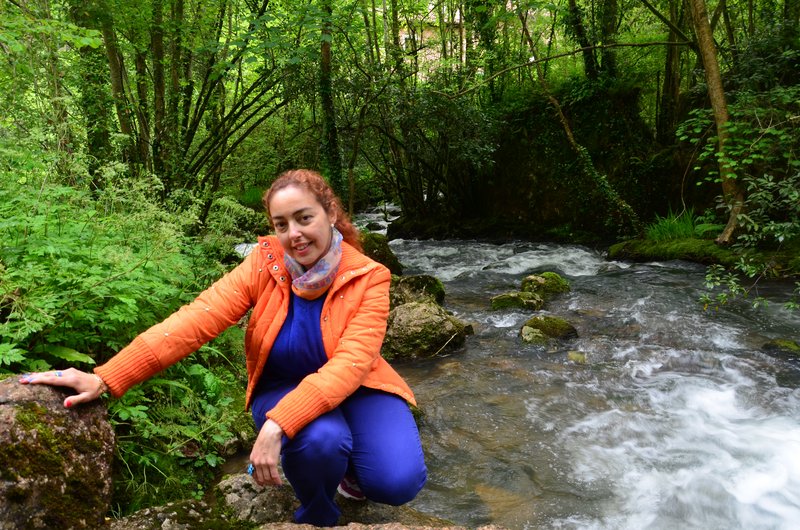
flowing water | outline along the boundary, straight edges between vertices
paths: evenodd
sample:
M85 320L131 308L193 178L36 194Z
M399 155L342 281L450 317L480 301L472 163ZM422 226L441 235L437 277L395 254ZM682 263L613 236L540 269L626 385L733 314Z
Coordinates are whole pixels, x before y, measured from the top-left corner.
M410 506L470 527L493 523L507 528L688 529L800 529L800 393L796 368L763 353L762 344L775 337L799 340L800 316L782 309L777 303L756 311L741 303L706 312L698 302L705 268L684 262L633 264L607 261L602 254L580 246L525 243L493 244L470 241L425 241L393 240L390 245L406 268L404 274L431 274L445 282L446 308L476 328L463 352L426 361L395 365L413 387L424 415L421 429L429 470L429 483ZM518 288L524 275L544 271L557 271L571 282L572 291L550 302L543 312L565 318L578 329L580 338L548 348L525 345L517 338L520 326L532 313L519 310L490 311L491 296ZM583 365L567 360L570 349L586 354ZM788 295L788 286L772 295Z

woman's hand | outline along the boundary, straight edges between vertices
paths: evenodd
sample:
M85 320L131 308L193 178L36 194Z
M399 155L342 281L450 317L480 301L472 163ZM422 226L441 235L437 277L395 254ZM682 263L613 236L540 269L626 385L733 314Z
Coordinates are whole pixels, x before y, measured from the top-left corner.
M261 429L255 442L250 457L250 461L253 466L253 477L258 485L262 486L269 485L281 485L282 483L278 470L278 464L279 460L283 434L283 430L275 421L268 419Z
M53 371L24 374L19 381L22 384L45 384L72 388L78 394L67 397L64 401L64 406L68 408L81 403L89 402L101 396L107 389L106 385L97 375L84 372L74 368L70 368L62 371Z

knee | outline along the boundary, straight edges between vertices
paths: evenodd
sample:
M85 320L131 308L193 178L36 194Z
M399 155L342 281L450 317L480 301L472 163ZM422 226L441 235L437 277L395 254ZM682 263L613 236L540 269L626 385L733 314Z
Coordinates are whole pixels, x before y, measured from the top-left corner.
M427 481L427 471L424 465L415 469L401 469L397 468L385 471L368 482L360 485L366 496L372 501L397 506L404 504L414 499Z
M309 463L318 462L324 462L336 457L347 457L352 449L352 438L349 430L336 422L318 421L309 425L298 433L293 440L284 447L284 457L290 458L301 455L304 461Z

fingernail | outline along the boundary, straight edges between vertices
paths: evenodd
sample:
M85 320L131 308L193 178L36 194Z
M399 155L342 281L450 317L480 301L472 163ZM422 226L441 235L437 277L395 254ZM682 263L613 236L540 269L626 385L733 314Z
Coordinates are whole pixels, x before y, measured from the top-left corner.
M250 463L247 468L247 472L249 475L253 475L254 470L254 466Z
M66 401L65 405L68 409L69 408L72 406L72 402L68 400L69 401Z

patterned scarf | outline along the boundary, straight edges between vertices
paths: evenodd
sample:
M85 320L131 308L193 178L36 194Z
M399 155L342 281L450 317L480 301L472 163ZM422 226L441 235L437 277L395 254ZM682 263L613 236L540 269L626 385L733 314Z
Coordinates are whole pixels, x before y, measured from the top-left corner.
M341 244L344 236L332 225L332 237L330 246L326 254L319 259L310 269L306 270L295 260L284 252L284 262L292 278L292 290L297 296L309 300L315 299L325 292L332 284L338 270L342 253Z

